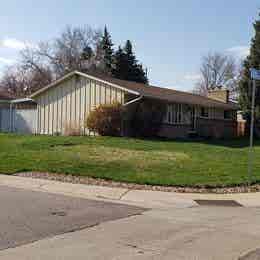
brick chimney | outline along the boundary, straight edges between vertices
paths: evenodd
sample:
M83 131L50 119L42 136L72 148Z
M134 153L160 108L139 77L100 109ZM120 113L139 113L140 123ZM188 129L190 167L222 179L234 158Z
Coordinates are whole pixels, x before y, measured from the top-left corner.
M215 89L217 90L213 90L209 91L208 95L208 99L209 98L222 102L227 103L229 102L229 90L223 89Z

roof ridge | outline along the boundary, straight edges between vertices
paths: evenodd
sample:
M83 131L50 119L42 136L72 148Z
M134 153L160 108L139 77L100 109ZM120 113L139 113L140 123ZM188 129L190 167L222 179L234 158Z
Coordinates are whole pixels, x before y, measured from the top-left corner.
M198 94L192 93L186 91L182 91L166 87L160 87L152 85L142 83L131 81L120 79L115 78L115 77L104 75L102 75L102 73L88 73L82 72L87 76L91 76L92 75L98 78L99 77L103 77L107 80L106 81L112 80L111 81L115 80L113 81L121 82L123 85L124 81L126 84L135 84L140 86L144 88L153 88L157 90L170 91L173 93L180 93L186 95L188 95L194 97L194 96L197 97L204 99L206 101L210 101L216 104L223 105L232 105L228 103L227 103L204 96ZM131 90L132 89L127 86L123 86L126 88ZM80 71L79 74L81 73ZM116 84L119 85L121 84ZM111 83L113 83L112 81Z
M211 98L188 92L173 89L164 87L159 87L147 84L124 80L115 78L101 73L89 72L81 72L76 70L71 72L41 89L37 91L30 96L32 98L42 93L50 88L55 86L60 83L64 80L74 75L79 75L86 78L98 81L102 83L107 84L113 87L120 89L138 96L140 95L148 98L152 98L164 100L168 102L178 103L177 102L188 104L204 106L209 107L217 107L225 109L237 110L237 106L233 104L222 102Z
M209 100L216 102L220 104L227 104L227 103L205 96L199 94L193 93L186 91L178 90L168 87L161 87L153 85L143 83L132 81L121 79L116 78L111 76L108 76L104 74L104 77L106 77L106 79L116 80L119 81L126 82L130 84L136 84L141 85L144 87L152 87L158 89L167 90L175 92L182 93L187 95L196 96ZM80 73L82 73L88 75L92 75L92 73L88 73L75 71L75 72ZM93 73L97 78L99 73L97 73L97 75L94 74L96 73ZM99 75L101 76L103 75Z

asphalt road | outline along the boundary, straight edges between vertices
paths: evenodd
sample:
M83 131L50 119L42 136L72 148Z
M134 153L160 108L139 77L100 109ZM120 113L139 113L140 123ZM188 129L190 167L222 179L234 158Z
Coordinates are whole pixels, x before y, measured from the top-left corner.
M129 216L141 214L144 210L140 208L131 206L110 203L83 199L51 194L40 192L29 191L25 190L0 186L0 250L18 246L45 238L94 226L103 222L124 218Z
M260 259L260 206L259 202L260 194L246 194L235 196L227 196L207 195L203 197L193 194L200 203L199 207L190 202L190 194L182 195L157 192L129 191L99 187L70 184L65 184L33 179L4 176L0 177L0 182L4 185L39 191L35 192L16 189L12 189L0 186L0 248L15 247L0 251L0 259L7 260L69 260L73 259L82 260L88 260L119 259L130 260L134 259L147 260L197 259L202 260L255 260ZM76 199L79 195L86 198L92 198L109 197L125 205ZM128 207L127 203L151 208L147 211L134 207ZM58 194L64 193L75 198L47 194L42 191ZM235 201L224 202L219 198L229 198ZM34 244L29 242L37 240ZM188 200L183 198L188 196Z

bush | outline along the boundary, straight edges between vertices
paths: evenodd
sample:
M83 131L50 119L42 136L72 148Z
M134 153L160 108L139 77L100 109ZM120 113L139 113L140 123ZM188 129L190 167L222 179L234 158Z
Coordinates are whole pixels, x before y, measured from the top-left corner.
M89 129L91 131L96 132L100 135L105 136L120 136L121 134L122 116L122 105L119 103L112 103L114 104L102 105L98 106L97 108L90 112L90 113L85 123L85 127Z

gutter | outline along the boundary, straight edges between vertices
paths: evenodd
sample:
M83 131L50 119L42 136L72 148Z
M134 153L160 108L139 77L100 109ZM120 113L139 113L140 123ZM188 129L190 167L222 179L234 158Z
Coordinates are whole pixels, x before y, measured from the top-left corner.
M141 96L128 102L122 105L125 107L129 105L139 101L145 97L143 96Z
M0 103L3 104L10 104L11 102L11 100L0 99Z
M13 104L17 103L30 102L28 101L35 102L33 99L29 98L23 98L19 99L12 100L9 102Z

